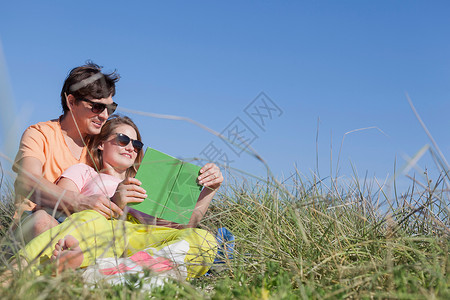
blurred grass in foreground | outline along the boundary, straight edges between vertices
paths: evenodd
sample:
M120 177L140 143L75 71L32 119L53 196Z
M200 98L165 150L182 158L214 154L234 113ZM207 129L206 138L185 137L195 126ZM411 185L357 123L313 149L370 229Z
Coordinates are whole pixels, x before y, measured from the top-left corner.
M300 182L295 175L291 187L278 185L272 182L260 182L249 184L241 179L227 185L221 195L217 196L201 226L213 231L220 227L227 227L236 237L236 246L234 258L226 263L227 269L190 282L166 284L164 288L154 290L151 296L168 299L178 298L245 299L293 299L380 298L415 299L450 298L449 226L448 193L440 179L434 186L413 186L410 191L396 199L389 199L380 191L372 192L368 184L356 181L343 187L337 184L327 186L322 182ZM0 288L0 295L6 299L43 299L61 297L71 297L91 299L141 299L149 297L136 286L101 286L92 290L83 285L79 272L68 271L57 277L51 277L51 271L44 271L44 275L37 277L25 272L15 272L9 285ZM12 208L12 192L3 192L1 204L1 221L2 248L13 241L7 227L11 224ZM4 266L2 272L7 268L7 254L4 249L0 257ZM375 204L383 201L390 204L382 210Z

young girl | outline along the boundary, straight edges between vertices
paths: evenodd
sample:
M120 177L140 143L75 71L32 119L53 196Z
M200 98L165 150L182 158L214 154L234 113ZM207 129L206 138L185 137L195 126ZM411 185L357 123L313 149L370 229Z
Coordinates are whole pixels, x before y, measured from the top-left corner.
M67 169L56 184L67 190L79 192L84 195L105 194L122 210L130 203L140 203L147 197L145 190L140 187L141 182L134 178L143 156L141 136L137 127L130 118L114 115L103 126L100 134L95 136L88 145L92 158L89 162L90 166L83 164L78 164ZM196 227L206 212L210 202L223 180L220 170L215 164L209 163L202 167L198 181L205 187L200 195L190 221L186 227ZM127 207L128 211L132 217L127 220L137 223L163 225L169 227L182 228L182 225L161 220L156 220L152 217L131 208ZM106 217L111 217L110 207L100 203L96 210ZM95 170L100 168L100 174Z
M46 256L60 259L62 265L70 268L85 267L95 263L96 259L120 256L129 256L145 248L151 255L174 244L181 245L178 249L184 249L177 257L183 257L188 278L204 275L215 258L217 243L214 237L207 231L195 228L205 213L214 194L223 181L223 177L219 169L215 164L209 163L202 167L198 179L199 183L205 187L202 191L189 223L184 230L152 225L140 224L134 220L130 221L111 218L111 208L99 206L94 210L85 210L71 215L61 224L48 230L31 241L20 253L28 262L37 261ZM138 185L142 184L133 177L142 158L142 144L140 135L136 126L128 117L112 116L103 127L100 134L88 144L93 158L92 166L81 164L73 166L63 173L58 184L68 190L77 191L85 195L103 193L112 198L111 206L116 205L122 209L130 202L142 202L146 197L146 192ZM130 210L137 220L144 223L155 221L151 216L142 215ZM94 168L100 165L101 169L99 174ZM180 225L164 223L181 228ZM56 245L53 250L47 245Z

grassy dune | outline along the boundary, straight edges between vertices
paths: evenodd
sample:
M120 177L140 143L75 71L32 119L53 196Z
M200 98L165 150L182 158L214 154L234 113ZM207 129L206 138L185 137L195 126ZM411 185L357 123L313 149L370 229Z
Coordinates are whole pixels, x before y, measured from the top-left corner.
M153 295L157 298L266 299L336 299L343 298L450 299L449 225L448 192L441 177L434 186L416 186L407 194L395 196L391 199L380 191L373 192L368 186L354 180L352 184L341 187L338 181L328 185L322 182L301 182L294 177L290 184L281 185L274 182L260 182L246 183L245 179L228 184L221 195L217 196L201 226L213 231L220 227L227 227L236 237L236 246L234 258L226 262L226 268L215 268L211 275L189 282L173 282L153 291ZM112 298L141 299L150 297L136 286L114 287L103 285L93 290L84 286L79 273L70 271L55 277L51 275L51 270L45 270L40 278L25 270L13 273L7 285L0 288L0 294L11 299L42 299L60 297L81 297L89 299L108 299ZM1 226L3 252L0 258L4 264L2 272L8 270L6 246L12 241L8 228L12 211L12 193L3 192ZM376 207L380 203L385 203L382 207Z

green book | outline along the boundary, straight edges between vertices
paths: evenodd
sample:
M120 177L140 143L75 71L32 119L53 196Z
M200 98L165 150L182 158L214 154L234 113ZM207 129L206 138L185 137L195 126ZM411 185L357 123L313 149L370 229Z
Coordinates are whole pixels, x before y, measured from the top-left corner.
M185 225L189 222L191 216L203 187L197 183L197 178L201 167L190 163L185 162L161 152L148 147L135 177L142 182L141 186L146 190L148 196L143 202L135 204L129 203L131 207L144 213L155 217Z

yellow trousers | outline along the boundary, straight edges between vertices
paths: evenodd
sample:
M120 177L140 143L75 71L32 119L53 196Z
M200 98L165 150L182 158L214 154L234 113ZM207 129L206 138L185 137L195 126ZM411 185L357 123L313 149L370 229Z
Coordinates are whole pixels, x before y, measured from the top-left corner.
M95 211L87 210L72 215L59 225L41 234L28 243L19 253L23 257L31 264L39 264L40 259L44 257L51 257L55 244L67 235L72 235L79 241L84 257L81 267L86 267L95 263L96 258L103 258L129 256L143 249L153 248L157 251L167 246L184 240L190 244L184 260L188 275L188 279L204 275L212 264L217 252L217 243L213 235L203 229L176 229L152 225L136 224L128 221L118 220L108 220Z

